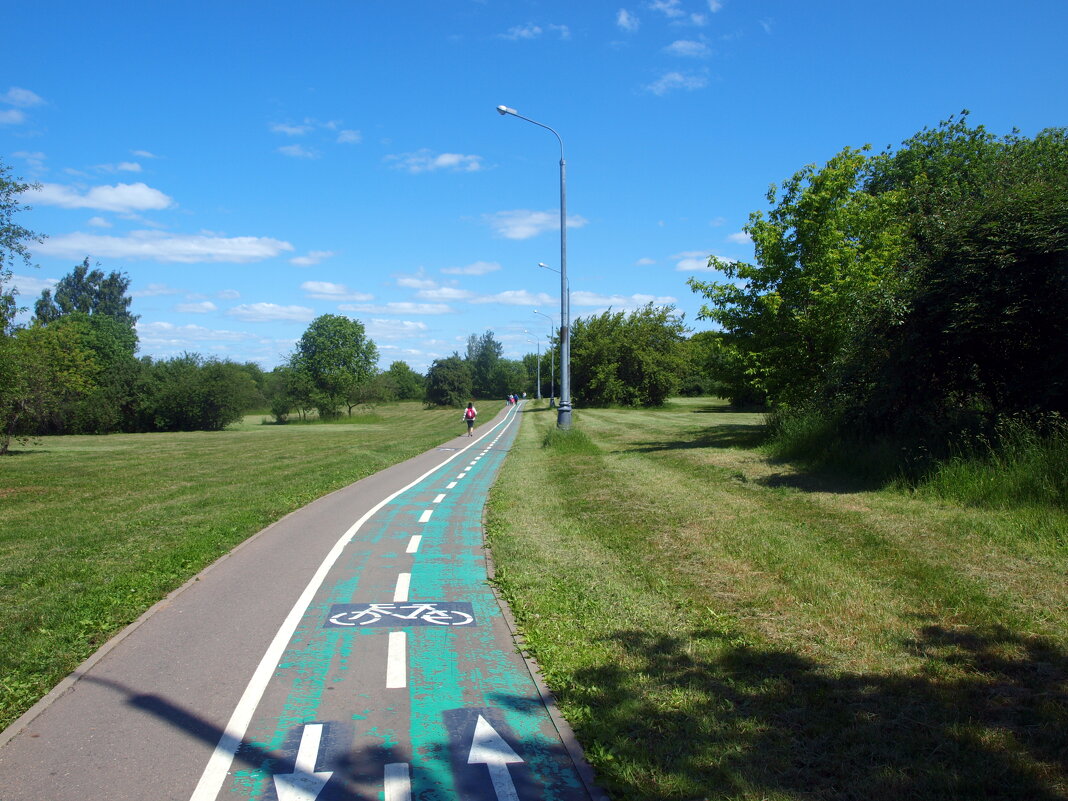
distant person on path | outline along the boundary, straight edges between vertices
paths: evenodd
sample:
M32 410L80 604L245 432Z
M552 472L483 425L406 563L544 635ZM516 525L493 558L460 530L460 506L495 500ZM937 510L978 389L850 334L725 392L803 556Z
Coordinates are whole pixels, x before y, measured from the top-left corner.
M477 411L473 405L473 402L469 402L462 418L466 422L468 431L468 436L473 436L473 430L475 419L477 416Z

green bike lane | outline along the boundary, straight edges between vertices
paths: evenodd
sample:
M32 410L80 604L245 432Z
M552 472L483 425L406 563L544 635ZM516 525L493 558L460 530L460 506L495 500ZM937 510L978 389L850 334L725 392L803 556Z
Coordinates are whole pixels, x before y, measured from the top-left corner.
M513 408L496 423L480 428L479 437L356 522L336 544L262 659L200 779L190 801L234 798L291 801L478 799L536 799L582 801L591 798L566 730L562 734L523 658L517 652L508 623L487 581L482 522L485 499L519 427L518 408Z

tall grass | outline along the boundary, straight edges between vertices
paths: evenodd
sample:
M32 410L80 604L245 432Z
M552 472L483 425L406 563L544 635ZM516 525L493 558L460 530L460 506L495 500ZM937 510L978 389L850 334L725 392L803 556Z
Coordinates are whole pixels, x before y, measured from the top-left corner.
M920 492L975 506L991 508L1012 508L1022 506L1052 506L1068 509L1068 425L1059 421L1044 426L1044 432L1028 422L1015 420L999 425L995 441L979 440L959 450L956 454L938 465L919 487Z

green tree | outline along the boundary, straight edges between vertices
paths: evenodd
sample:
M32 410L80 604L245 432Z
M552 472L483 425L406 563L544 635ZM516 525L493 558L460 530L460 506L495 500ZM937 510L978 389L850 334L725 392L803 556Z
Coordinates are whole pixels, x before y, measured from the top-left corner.
M16 213L30 209L20 202L21 195L31 186L12 177L8 167L0 160L0 336L7 334L12 326L17 309L16 293L10 282L12 275L12 267L17 263L30 264L30 255L26 243L42 241L42 237L15 222Z
M423 400L425 393L425 377L414 370L405 361L393 361L386 373L392 383L394 396L399 400Z
M92 390L99 372L93 353L83 345L73 327L50 327L34 325L14 331L12 335L0 337L0 455L6 454L13 439L23 435L33 435L51 422L69 399Z
M35 304L35 319L39 322L48 323L75 312L80 312L89 315L101 315L108 316L126 324L132 331L139 317L128 311L133 299L126 294L130 283L129 277L123 273L113 271L106 275L99 269L91 269L87 258L58 282L53 291L46 288Z
M426 380L425 401L426 405L452 406L457 407L465 405L473 396L473 381L469 363L456 353L445 359L435 360L429 369Z
M868 430L946 440L962 430L994 431L1000 419L1023 414L1033 418L1051 413L1068 414L1068 133L1063 128L1044 131L1031 140L1014 135L998 139L960 120L950 120L905 142L901 153L882 155L872 167L871 186L890 186L907 193L910 237L904 277L868 313L866 326L848 347L829 389L849 424Z
M257 402L258 394L255 383L243 366L232 362L204 358L194 353L187 353L178 357L149 364L142 373L137 411L143 429L151 431L174 431L219 430L241 419L244 412Z
M504 345L495 339L492 331L488 330L481 336L471 335L468 340L466 359L471 371L473 383L473 392L476 397L496 397L504 392L498 392L498 388L494 385L493 376L495 367L502 357Z
M367 337L362 323L344 316L327 314L316 318L301 337L291 361L292 368L305 376L312 389L314 404L323 420L337 416L339 410L359 387L374 376L378 353L375 343Z
M884 279L900 264L905 234L902 193L895 191L872 193L860 190L867 163L864 151L846 148L820 169L807 165L779 188L772 184L767 196L771 211L753 213L745 229L753 239L757 263L731 262L711 257L708 265L722 271L728 281L688 280L692 289L706 297L699 317L717 322L724 331L724 342L741 362L752 394L765 394L775 405L799 405L808 400L857 326L857 316Z
M572 327L571 370L571 390L576 404L591 406L615 405L632 406L660 406L675 391L688 363L685 339L686 328L682 316L677 314L673 306L658 307L651 303L630 313L606 311L602 314L576 320Z
M97 369L93 382L80 393L68 395L49 428L49 433L80 433L101 434L119 431L129 426L133 389L141 366L134 354L138 344L136 334L124 321L108 315L73 312L51 323L46 327L63 331L93 356Z

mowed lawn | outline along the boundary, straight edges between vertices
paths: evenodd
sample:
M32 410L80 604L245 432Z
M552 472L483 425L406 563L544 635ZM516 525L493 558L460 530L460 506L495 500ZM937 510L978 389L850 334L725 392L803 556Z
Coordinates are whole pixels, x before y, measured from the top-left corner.
M807 473L763 455L761 415L734 413L718 400L677 400L664 410L579 410L573 416L578 437L544 446L556 413L528 406L516 445L491 496L487 525L500 587L510 600L526 643L582 742L602 786L616 799L1038 799L1068 799L1068 517L1063 510L967 508L904 491L867 486L856 478Z
M415 402L378 406L374 411L334 424L267 426L256 416L223 431L165 434L49 437L0 459L0 730L8 725L111 636L197 572L270 523L325 494L441 444L464 430L458 410L428 410ZM490 420L503 402L482 402L480 418Z

